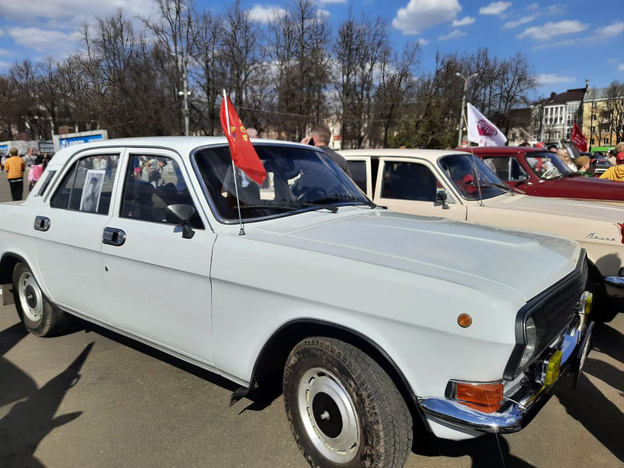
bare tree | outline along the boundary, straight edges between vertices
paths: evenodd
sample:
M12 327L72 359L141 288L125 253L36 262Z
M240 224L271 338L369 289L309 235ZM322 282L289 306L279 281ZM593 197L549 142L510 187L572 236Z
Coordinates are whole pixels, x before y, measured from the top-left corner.
M342 106L341 122L343 145L347 147L361 147L373 117L373 100L376 90L378 75L382 64L388 62L391 54L386 22L380 18L373 21L363 16L358 20L354 19L351 10L348 17L338 28L338 35L334 49L334 53L339 67L337 89Z
M370 144L374 146L381 145L385 148L388 144L389 132L395 121L396 116L400 116L401 105L409 94L416 87L415 67L418 63L420 49L418 43L411 43L406 46L400 59L396 57L391 61L383 59L381 64L379 84L375 94L375 120L369 131ZM375 129L381 129L381 141L373 139Z
M608 128L608 133L615 135L615 142L619 142L624 141L624 84L614 80L605 91L607 113L606 117Z
M318 9L311 0L299 0L288 12L270 23L269 55L276 67L278 80L276 88L277 102L276 113L272 115L271 122L285 138L293 140L301 138L304 134L307 125L323 119L327 116L327 104L325 94L329 81L330 56L328 50L330 38L329 26L325 17L318 14Z

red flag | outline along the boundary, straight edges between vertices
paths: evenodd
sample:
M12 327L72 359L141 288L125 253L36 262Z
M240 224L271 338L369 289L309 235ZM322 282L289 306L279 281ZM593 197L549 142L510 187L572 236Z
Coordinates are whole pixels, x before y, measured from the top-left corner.
M582 133L580 129L576 123L574 123L573 128L572 137L572 141L582 153L587 151L587 142L586 138Z
M251 142L244 126L241 121L228 96L226 94L221 104L220 116L222 128L228 141L232 158L234 165L240 169L250 178L259 184L262 184L267 175L266 171Z

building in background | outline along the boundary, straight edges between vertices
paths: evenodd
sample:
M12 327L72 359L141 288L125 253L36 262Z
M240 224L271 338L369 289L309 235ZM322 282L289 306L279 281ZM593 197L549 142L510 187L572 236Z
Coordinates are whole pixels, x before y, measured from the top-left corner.
M624 141L624 86L612 84L611 86L604 88L589 89L585 96L583 107L583 113L584 117L582 130L588 141L591 151L607 151L612 148L620 141Z

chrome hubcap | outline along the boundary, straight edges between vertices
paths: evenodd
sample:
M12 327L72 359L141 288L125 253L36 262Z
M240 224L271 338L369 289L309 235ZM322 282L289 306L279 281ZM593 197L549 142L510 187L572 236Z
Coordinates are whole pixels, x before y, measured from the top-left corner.
M41 320L43 309L43 299L41 291L33 275L29 272L25 272L20 276L18 290L20 304L24 313L29 320L36 322Z
M328 459L336 463L347 463L354 459L357 453L360 441L359 421L351 397L336 376L322 368L312 368L305 373L300 382L297 395L300 415L307 435L316 448Z

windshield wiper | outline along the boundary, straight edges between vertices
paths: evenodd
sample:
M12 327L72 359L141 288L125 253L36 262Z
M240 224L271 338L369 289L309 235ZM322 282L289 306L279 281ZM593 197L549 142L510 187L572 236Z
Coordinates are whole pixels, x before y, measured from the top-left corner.
M241 205L240 208L241 210L246 209L272 209L284 211L293 211L299 208L289 205L284 205L262 204L257 204L253 205L249 205Z

